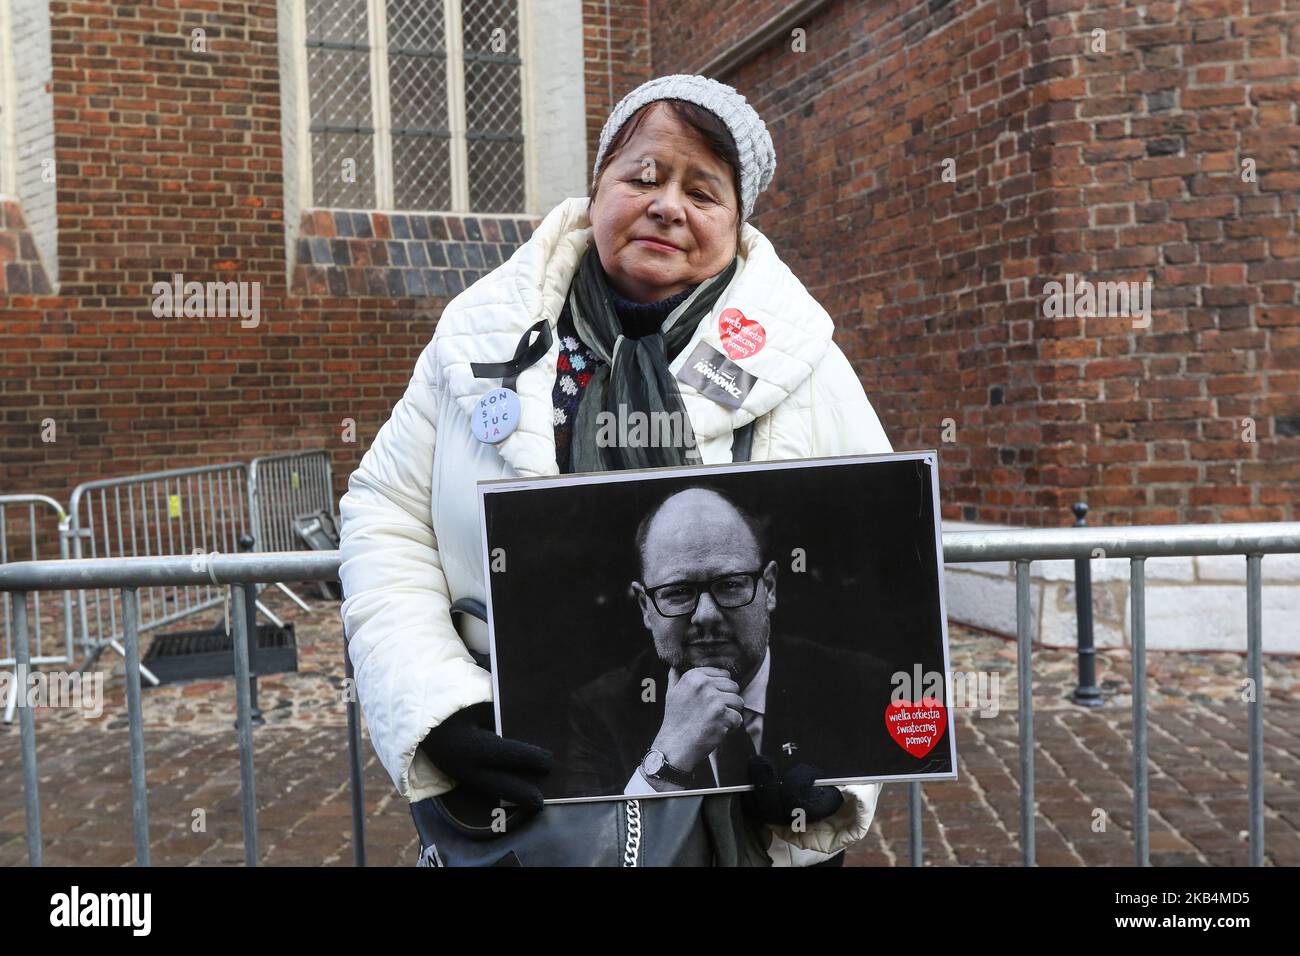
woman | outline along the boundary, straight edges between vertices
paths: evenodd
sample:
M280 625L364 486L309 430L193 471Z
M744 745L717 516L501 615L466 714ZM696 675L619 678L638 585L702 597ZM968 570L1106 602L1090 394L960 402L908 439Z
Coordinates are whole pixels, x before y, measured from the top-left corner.
M487 626L474 617L449 613L453 601L485 598L476 493L477 480L662 465L730 462L735 435L746 435L753 461L893 451L856 375L832 339L833 322L747 219L775 169L773 146L762 120L733 88L702 77L677 74L648 81L621 100L603 127L590 196L562 201L508 261L448 304L403 396L362 461L341 501L343 614L359 695L376 751L401 793L414 804L458 787L518 803L539 803L538 779L550 766L549 755L525 742L504 741L489 732L491 674L474 659L488 652ZM880 785L785 789L766 779L764 792L785 794L763 816L768 855L777 866L842 862L842 850L867 834ZM597 441L597 417L623 405L630 410L679 412L689 425L681 446L643 448ZM753 379L740 396L675 377L696 353L743 368ZM475 406L505 383L519 395L518 415L505 432L481 430ZM806 827L787 826L792 806L805 812ZM751 798L746 809L763 814L762 802Z

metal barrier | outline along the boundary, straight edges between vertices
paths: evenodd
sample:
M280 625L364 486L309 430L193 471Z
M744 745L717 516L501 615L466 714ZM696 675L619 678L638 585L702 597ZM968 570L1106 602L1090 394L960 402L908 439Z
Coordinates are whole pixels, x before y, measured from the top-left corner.
M294 528L295 518L324 511L338 525L333 489L330 454L325 448L256 457L249 465L249 501L255 551L278 552L302 550L304 546ZM276 586L306 612L312 610L300 597L282 582L275 582Z
M239 549L239 539L249 531L247 467L241 462L147 473L93 481L76 486L70 499L68 529L73 558L167 556L231 553ZM137 628L146 630L165 625L223 603L224 597L213 581L185 585L162 585L147 587L137 606ZM78 617L86 668L109 646L124 656L125 608L112 595L98 589L78 594ZM152 684L158 681L145 669L145 676Z
M20 673L26 673L31 663L27 621L27 592L59 588L78 590L119 588L122 613L132 792L133 831L137 865L149 865L148 795L145 775L140 653L141 613L138 590L172 587L223 586L229 587L234 660L245 864L257 865L258 851L250 679L249 641L255 632L253 608L257 582L284 580L328 580L338 577L339 552L314 552L156 557L27 562L0 567L0 591L10 592L8 603L14 618L17 663ZM34 714L28 706L19 710L29 864L41 865L43 854L41 831ZM354 828L354 863L364 866L364 841L360 754L360 722L355 695L347 695L348 733Z
M11 536L19 546L26 545L27 560L42 560L37 509L52 511L58 522L54 529L55 533L42 536L47 540L57 540L60 558L68 558L67 540L63 532L67 516L60 504L52 498L37 494L0 495L0 565L9 563L16 550L9 545ZM63 591L63 617L64 639L61 654L45 647L43 618L39 591L35 596L35 650L30 662L34 665L71 662L73 655L73 618L70 591ZM14 667L16 663L14 648L11 611L6 603L4 610L3 643L0 647L0 667ZM5 724L12 721L17 701L17 681L13 681L3 704ZM11 510L20 510L24 504L27 510L25 527L8 516Z
M1147 837L1147 785L1144 561L1149 557L1243 555L1247 563L1247 672L1257 689L1263 686L1261 561L1264 554L1300 553L1300 522L1263 524L1229 524L1205 527L1075 528L943 533L944 563L1016 562L1021 842L1024 865L1035 863L1034 743L1032 697L1032 622L1030 610L1030 564L1035 560L1090 558L1098 547L1104 556L1131 559L1134 842L1137 865L1150 865ZM196 563L185 557L21 563L0 567L0 591L10 591L19 666L30 662L26 614L26 592L47 589L120 588L124 610L127 695L137 863L149 862L139 657L137 588L211 583L229 586L234 607L236 690L246 864L257 863L257 831L249 686L248 634L252 633L250 609L257 581L332 579L338 575L338 552L301 552L241 555L215 554ZM1256 693L1248 703L1248 749L1249 861L1252 866L1264 865L1263 771L1263 693ZM29 708L22 708L21 727L28 853L30 863L39 865L42 857L34 718ZM359 730L354 700L349 699L349 736L354 823L354 857L359 865L365 859L360 807ZM909 848L912 865L923 864L921 783L909 783Z
M252 531L257 552L302 550L302 545L294 530L293 522L296 517L324 510L333 518L337 518L333 490L330 454L325 448L257 457L249 464L249 496Z
M1150 866L1148 843L1145 624L1145 559L1151 557L1243 555L1247 563L1247 675L1258 690L1263 688L1262 595L1261 561L1264 554L1300 553L1300 522L1197 526L1157 525L1129 528L1075 528L944 533L944 564L1016 561L1017 659L1022 861L1033 866L1035 853L1034 748L1031 669L1033 626L1030 605L1030 565L1033 560L1092 559L1098 548L1105 558L1130 558L1133 745L1134 843L1136 866ZM1257 690L1248 704L1248 786L1250 866L1263 866L1264 848L1263 775L1263 694ZM913 865L921 865L920 784L912 783L911 857Z

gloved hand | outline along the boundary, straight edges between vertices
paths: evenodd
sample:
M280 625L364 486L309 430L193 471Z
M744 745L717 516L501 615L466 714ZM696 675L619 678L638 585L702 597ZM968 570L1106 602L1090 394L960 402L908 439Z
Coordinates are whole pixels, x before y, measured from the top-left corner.
M760 754L750 758L748 767L750 782L756 789L741 794L742 805L751 818L775 825L790 826L795 819L795 810L803 809L805 822L819 821L835 813L843 803L843 796L837 787L829 786L814 786L813 782L821 774L817 767L802 762L790 768L782 778L771 759Z
M551 770L554 762L553 755L543 748L517 740L502 738L495 733L493 709L491 703L482 703L458 711L429 733L419 746L439 770L456 780L459 785L475 790L495 801L502 799L537 811L543 807L543 794L538 784Z

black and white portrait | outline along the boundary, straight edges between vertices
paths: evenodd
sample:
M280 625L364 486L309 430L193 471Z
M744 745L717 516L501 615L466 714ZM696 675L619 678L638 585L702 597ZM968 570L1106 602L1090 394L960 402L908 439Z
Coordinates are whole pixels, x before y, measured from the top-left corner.
M889 712L900 675L947 673L932 452L781 463L651 470L637 473L484 483L481 488L488 553L494 676L501 734L527 734L557 755L557 769L543 789L550 800L662 795L747 787L749 758L762 753L779 768L811 763L826 783L952 775L954 749L946 717L923 748L901 735Z

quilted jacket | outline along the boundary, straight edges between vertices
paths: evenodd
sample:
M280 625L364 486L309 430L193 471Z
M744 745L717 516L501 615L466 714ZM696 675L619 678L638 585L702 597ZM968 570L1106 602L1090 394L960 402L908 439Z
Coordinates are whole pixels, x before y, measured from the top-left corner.
M340 502L343 616L358 693L374 748L399 791L412 803L454 787L417 746L431 729L462 708L492 699L491 677L467 651L488 652L487 626L466 615L450 616L449 605L460 597L486 598L475 482L481 479L557 474L552 399L560 343L554 335L549 353L517 378L522 413L517 429L497 445L482 443L471 431L469 415L481 395L501 382L473 377L471 363L509 360L526 330L544 316L554 329L581 255L592 238L585 196L561 201L509 260L454 298L446 307L406 389L353 475ZM677 372L700 340L724 352L717 316L733 307L764 328L766 341L756 353L736 363L758 379L738 410L714 402L686 383L678 382L704 464L730 462L733 430L755 419L752 461L891 452L892 447L852 367L832 339L833 321L778 256L768 239L747 223L740 242L738 272L669 368ZM770 854L778 865L815 863L866 835L881 787L872 784L842 787L846 800L840 812L799 832L777 827Z

